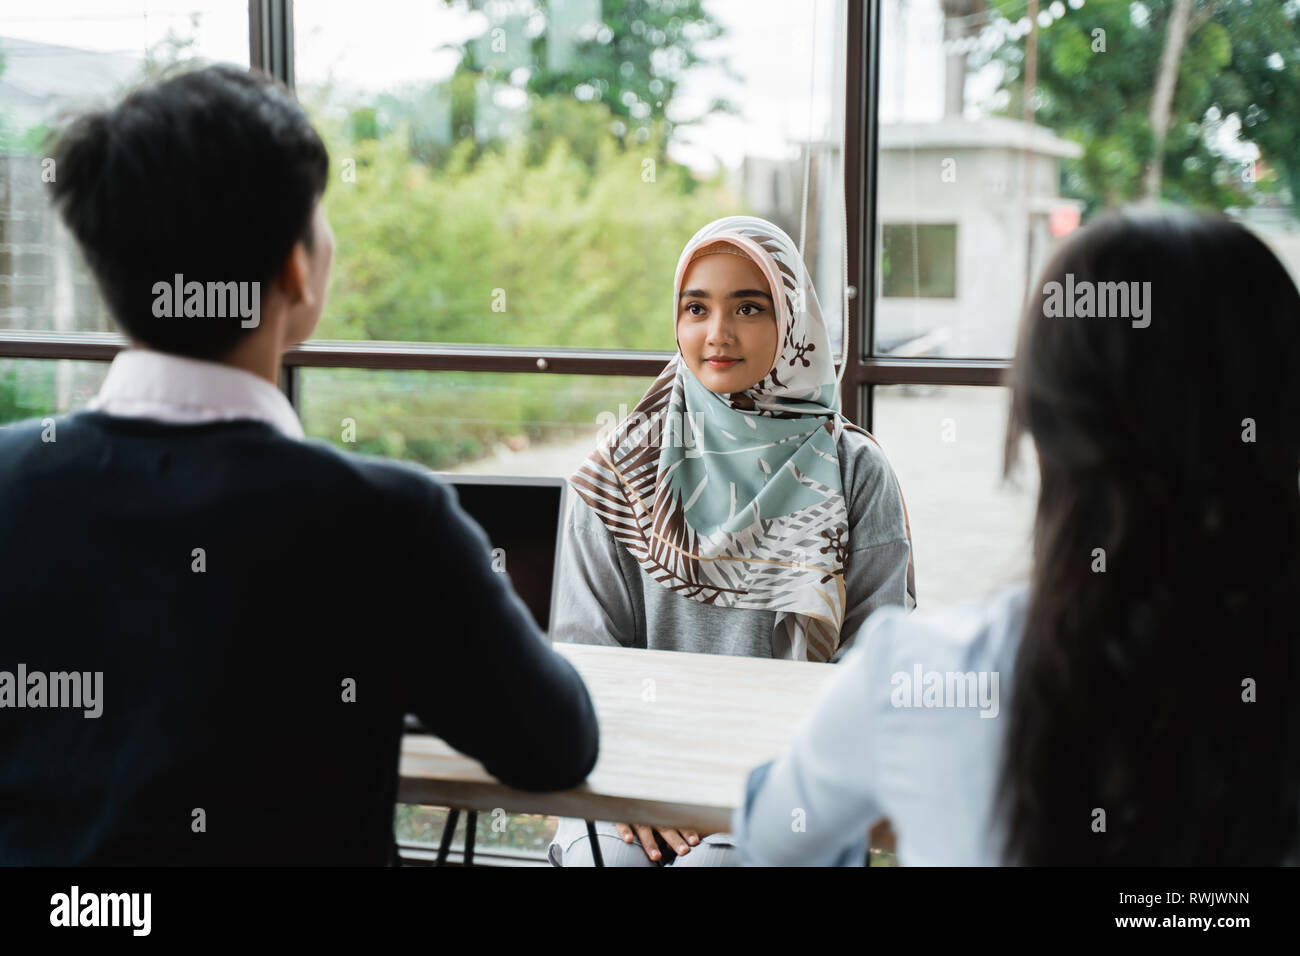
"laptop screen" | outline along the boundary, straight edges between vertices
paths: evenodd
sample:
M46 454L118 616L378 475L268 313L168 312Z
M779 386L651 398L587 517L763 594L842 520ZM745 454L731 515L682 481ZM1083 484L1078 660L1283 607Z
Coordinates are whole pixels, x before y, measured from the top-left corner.
M493 567L503 569L515 591L524 602L543 631L549 632L555 585L555 574L566 485L563 478L529 478L444 474L438 476L455 487L461 507L485 532L493 550Z

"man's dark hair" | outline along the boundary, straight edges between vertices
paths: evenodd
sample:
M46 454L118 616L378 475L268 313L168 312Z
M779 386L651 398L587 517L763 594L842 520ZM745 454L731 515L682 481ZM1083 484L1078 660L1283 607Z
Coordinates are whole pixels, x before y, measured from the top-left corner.
M54 152L53 202L81 248L114 317L130 336L157 350L207 359L223 357L249 329L241 327L240 318L155 317L155 284L182 275L185 282L260 282L262 295L299 239L311 248L313 210L328 181L328 151L290 90L267 75L230 66L210 66L140 87L112 108L80 115L66 128Z

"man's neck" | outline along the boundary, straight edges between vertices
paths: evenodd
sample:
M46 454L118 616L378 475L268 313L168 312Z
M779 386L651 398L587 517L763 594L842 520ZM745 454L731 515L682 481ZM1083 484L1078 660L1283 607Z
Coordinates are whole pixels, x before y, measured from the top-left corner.
M277 387L279 386L280 372L283 354L281 350L242 350L238 348L219 360L223 364L250 372Z
M242 337L232 349L224 355L211 361L248 372L268 382L278 388L280 384L280 371L285 350L283 322L273 319L264 322L252 334ZM147 344L131 339L131 348L152 351Z
M281 365L285 348L281 322L271 320L272 316L264 316L262 325L251 334L242 337L230 351L219 360L223 364L247 371L267 381L274 386L279 387Z

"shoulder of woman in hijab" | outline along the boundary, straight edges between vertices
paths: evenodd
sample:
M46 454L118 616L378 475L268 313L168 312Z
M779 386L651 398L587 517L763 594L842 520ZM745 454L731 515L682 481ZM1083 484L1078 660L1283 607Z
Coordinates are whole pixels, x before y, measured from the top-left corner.
M896 497L897 481L892 465L882 447L868 435L856 429L846 428L841 434L837 447L844 493L852 516L857 510L853 504L877 499L884 490L892 497Z

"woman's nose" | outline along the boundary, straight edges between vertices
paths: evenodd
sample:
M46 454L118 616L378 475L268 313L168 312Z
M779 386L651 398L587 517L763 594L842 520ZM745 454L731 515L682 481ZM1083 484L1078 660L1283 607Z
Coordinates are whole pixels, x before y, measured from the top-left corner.
M706 339L709 344L730 342L733 338L731 324L726 318L720 315L715 315L708 321Z

